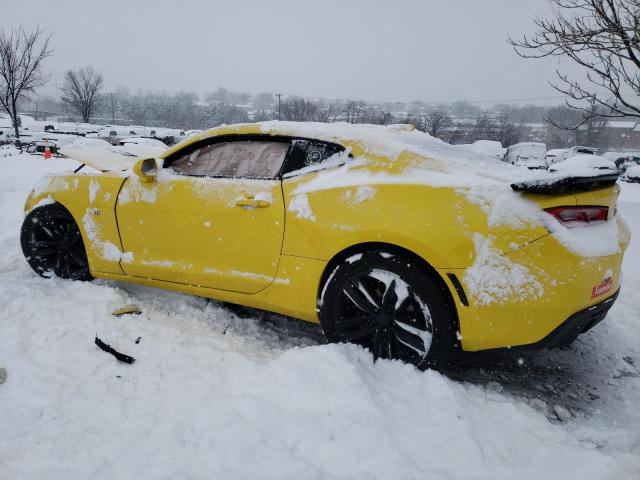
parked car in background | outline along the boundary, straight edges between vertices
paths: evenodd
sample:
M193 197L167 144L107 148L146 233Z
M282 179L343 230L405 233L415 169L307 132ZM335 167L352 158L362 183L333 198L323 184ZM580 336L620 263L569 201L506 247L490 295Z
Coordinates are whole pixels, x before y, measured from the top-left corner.
M25 145L27 145L34 140L32 132L27 131L23 131L21 130L18 139L13 131L7 135L6 142L7 143Z
M504 157L504 161L516 166L523 166L532 169L546 169L547 165L546 160L546 154L547 152L545 143L531 142L523 142L509 146Z
M46 141L36 140L38 141L33 141L27 145L26 152L32 154L44 154L47 146L52 154L57 154L59 147L56 142L52 141Z
M471 151L482 154L486 155L502 160L503 158L503 148L501 142L497 141L487 140L476 140L473 144L469 144L462 146Z
M551 165L562 160L562 155L568 150L566 149L552 149L547 151L546 156L546 160L547 166Z
M10 142L8 140L10 130L9 129L1 128L0 129L0 145L2 145Z
M579 154L590 155L597 155L597 148L581 146L575 146L566 150L561 156L561 160L565 160Z
M635 183L640 183L640 165L637 165L628 167L621 178L625 181Z
M603 156L615 162L616 166L621 170L624 171L628 168L636 165L640 165L640 152L625 152L627 153L619 152L606 152Z
M610 171L613 173L618 173L619 171L614 162L602 156L586 154L577 154L565 160L556 163L547 168L551 172L574 173L579 175L588 174L594 170L603 171L601 170Z
M141 156L148 156L153 157L158 156L165 152L168 147L161 141L157 139L148 137L131 137L120 140L118 144L123 150L130 154L140 157Z
M111 126L111 127L100 130L97 134L97 138L107 141L113 145L117 145L121 139L131 137L131 129L127 127L115 127Z

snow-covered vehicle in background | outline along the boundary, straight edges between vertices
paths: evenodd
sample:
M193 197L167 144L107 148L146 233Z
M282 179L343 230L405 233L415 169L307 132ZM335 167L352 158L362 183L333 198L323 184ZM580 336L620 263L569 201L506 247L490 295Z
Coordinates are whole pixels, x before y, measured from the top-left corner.
M158 128L155 135L152 136L159 139L167 145L174 145L179 143L188 138L186 131L178 129L166 128Z
M96 137L102 140L105 140L113 145L117 145L119 141L132 135L130 129L126 127L119 127L109 126L98 131Z
M622 180L629 182L636 183L640 183L640 165L636 165L628 167L622 176Z
M7 144L14 144L18 140L22 145L26 145L33 140L31 131L28 125L29 123L29 119L34 120L30 117L20 114L21 120L25 122L22 126L19 127L19 139L16 138L15 131L10 119L6 116L0 114L0 145Z
M547 151L546 156L546 160L547 166L551 165L562 160L562 155L568 150L566 149L551 149Z
M24 146L27 145L33 141L39 139L36 137L35 139L33 134L28 130L20 128L20 132L17 138L13 130L6 135L6 139L5 143L12 144L20 145Z
M3 145L11 142L9 140L9 136L12 129L8 128L0 127L0 145Z
M565 160L572 157L576 155L597 155L597 148L582 146L574 146L569 148L564 151L560 157L560 160Z
M44 154L47 148L48 147L51 154L57 154L59 149L58 144L54 141L49 141L37 140L29 143L26 148L26 152L32 154Z
M515 166L523 166L532 169L544 169L547 167L546 156L547 152L545 143L533 142L523 142L509 146L503 160Z
M118 146L126 152L139 157L144 156L154 157L162 155L168 148L163 142L155 138L143 137L131 137L122 139L118 142Z
M619 174L619 170L614 162L602 156L587 154L578 154L556 163L547 168L551 172L557 172L569 174L573 174L583 176L593 175L594 170L615 173Z
M459 145L473 152L482 154L490 156L499 160L502 160L504 155L504 150L501 143L502 142L490 140L478 140L471 144Z
M640 164L640 152L607 152L603 154L604 157L614 161L617 167L624 172L627 168L635 166Z

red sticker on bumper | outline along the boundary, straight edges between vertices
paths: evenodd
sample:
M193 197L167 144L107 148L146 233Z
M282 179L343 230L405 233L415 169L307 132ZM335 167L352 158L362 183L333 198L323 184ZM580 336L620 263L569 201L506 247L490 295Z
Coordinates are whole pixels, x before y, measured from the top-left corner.
M595 298L604 294L612 290L613 284L613 282L611 278L607 278L602 284L596 286L592 288L591 298Z

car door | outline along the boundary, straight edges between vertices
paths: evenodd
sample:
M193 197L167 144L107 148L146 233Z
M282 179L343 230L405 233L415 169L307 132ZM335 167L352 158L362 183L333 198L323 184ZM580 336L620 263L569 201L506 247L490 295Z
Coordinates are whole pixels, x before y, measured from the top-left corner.
M144 184L138 177L128 178L119 194L116 210L125 256L121 265L125 274L165 281L247 293L255 293L268 286L276 276L284 232L284 204L279 172L290 145L288 141L276 141L265 139L237 138L224 141L216 140L190 146L165 159L156 180Z

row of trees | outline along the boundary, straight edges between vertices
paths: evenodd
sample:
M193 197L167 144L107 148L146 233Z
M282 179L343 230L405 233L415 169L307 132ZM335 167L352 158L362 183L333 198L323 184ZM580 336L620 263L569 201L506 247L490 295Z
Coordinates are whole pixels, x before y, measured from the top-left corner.
M425 106L395 113L383 110L383 105L374 105L359 101L333 101L290 98L280 101L280 116L277 101L266 101L257 105L254 99L244 104L220 103L191 92L182 92L174 94L146 92L131 93L123 88L116 92L100 95L91 121L99 123L133 124L190 129L195 128L208 128L222 124L280 119L285 120L331 122L340 121L386 125L396 123L414 124L418 130L424 131L449 143L471 143L478 139L498 140L505 146L522 141L545 141L551 146L564 147L576 144L583 144L603 148L616 145L616 139L611 137L605 117L592 117L577 130L557 128L554 124L574 125L582 121L582 112L563 106L550 108L530 105L497 105L483 110L475 106L464 110L464 116L460 116L460 106L463 102L433 107ZM38 100L39 109L48 112L61 112L68 104L51 97L45 97ZM544 118L550 119L545 125Z
M539 107L518 108L499 106L492 112L482 112L478 107L463 101L445 107L434 107L417 100L407 106L396 102L373 105L360 101L314 101L300 98L278 99L276 111L273 94L261 93L254 97L244 92L231 92L223 88L206 94L202 100L192 92L173 95L147 93L115 95L102 95L103 76L90 66L65 72L61 100L66 110L77 115L87 123L96 112L106 116L125 118L135 123L188 128L200 128L225 123L275 118L287 120L387 124L395 122L409 122L435 136L458 143L473 141L475 137L492 138L509 145L522 135L522 125L534 119L542 119L560 129L572 130L586 136L586 143L596 144L607 118L640 117L640 106L637 101L640 96L640 2L636 0L548 0L554 7L554 18L535 20L537 30L534 36L510 41L517 53L526 58L559 57L567 58L581 66L586 74L583 82L558 72L558 81L552 86L568 98L565 109L547 112ZM52 53L49 44L50 37L38 28L29 33L20 27L9 32L0 32L0 104L12 120L17 136L19 124L18 109L20 102L32 97L37 89L47 83L48 78L43 69L43 63Z

